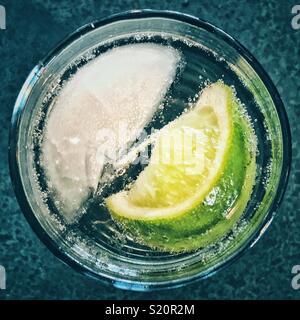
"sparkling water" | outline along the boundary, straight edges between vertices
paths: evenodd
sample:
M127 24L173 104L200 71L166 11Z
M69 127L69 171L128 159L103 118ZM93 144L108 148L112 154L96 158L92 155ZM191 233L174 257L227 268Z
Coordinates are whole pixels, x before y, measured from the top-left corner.
M162 34L146 34L115 40L95 48L66 68L60 79L58 86L48 94L44 107L46 111L43 120L43 129L36 146L35 161L39 187L44 195L44 200L53 216L62 224L66 226L66 234L70 237L80 237L114 251L122 250L127 255L148 255L160 257L170 254L156 252L133 241L112 219L103 201L108 196L126 188L147 165L134 162L118 173L112 169L113 179L104 179L104 184L98 185L104 170L106 174L110 172L105 165L105 159L100 159L95 151L100 144L97 140L99 130L106 129L120 132L120 122L125 123L130 134L123 136L119 134L121 138L113 148L119 150L117 158L125 154L134 145L174 120L192 106L197 99L201 90L211 83L221 81L234 88L241 105L245 105L245 110L250 119L260 118L258 108L250 108L256 103L252 95L224 59L202 46L186 39L170 37ZM253 121L253 127L262 124Z

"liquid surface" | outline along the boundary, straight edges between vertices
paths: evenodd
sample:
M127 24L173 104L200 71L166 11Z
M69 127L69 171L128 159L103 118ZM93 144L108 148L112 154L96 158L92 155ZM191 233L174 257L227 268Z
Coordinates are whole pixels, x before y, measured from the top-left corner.
M111 184L107 183L96 199L92 198L97 187L105 161L99 161L99 138L103 143L103 135L98 133L103 127L118 131L120 120L124 118L124 122L130 129L130 135L124 137L115 149L127 149L144 130L147 137L182 115L195 104L201 91L210 84L220 80L237 90L242 116L245 120L248 116L244 116L243 103L252 100L248 92L238 78L225 61L199 46L184 40L152 35L137 39L133 37L121 40L95 51L95 58L75 71L49 107L41 151L41 175L45 176L48 200L57 215L68 223L71 232L113 251L121 249L125 250L127 255L139 255L149 251L154 254L145 244L139 244L130 234L126 234L112 218L105 202L107 197L129 187L149 163L133 164ZM217 189L215 189L205 201L213 205ZM218 235L225 236L221 227ZM112 141L106 138L110 146ZM251 187L248 193L249 198L251 194ZM100 73L100 68L106 72ZM231 225L232 230L237 228Z

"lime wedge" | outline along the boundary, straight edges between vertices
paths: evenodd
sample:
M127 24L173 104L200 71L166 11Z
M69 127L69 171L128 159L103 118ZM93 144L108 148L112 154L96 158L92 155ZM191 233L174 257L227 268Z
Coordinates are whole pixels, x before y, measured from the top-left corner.
M137 179L128 191L122 191L107 198L106 204L114 219L125 227L129 234L138 241L151 247L173 252L194 250L210 243L225 235L241 215L249 199L255 176L255 160L248 142L249 136L253 134L250 125L242 115L237 101L231 88L219 82L204 89L194 108L188 111L166 126L160 131L158 139L153 150L149 164Z

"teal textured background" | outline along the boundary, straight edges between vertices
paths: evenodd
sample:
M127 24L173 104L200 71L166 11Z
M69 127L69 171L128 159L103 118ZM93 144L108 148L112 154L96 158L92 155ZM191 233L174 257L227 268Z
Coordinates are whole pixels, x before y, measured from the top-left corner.
M299 216L300 170L297 165L300 160L299 139L300 127L300 30L293 30L291 26L291 10L296 1L275 0L263 1L252 0L247 1L187 0L178 1L146 0L79 0L75 1L69 0L54 1L46 0L0 0L0 5L6 6L7 16L7 30L0 30L0 218L0 265L5 266L7 273L7 290L0 292L0 299L218 299L300 299L300 291L293 290L291 286L291 270L293 265L300 264L300 221ZM291 177L284 201L274 221L266 233L256 246L236 262L211 278L177 289L147 293L139 293L119 290L80 275L54 257L38 239L25 220L14 196L9 177L7 155L8 133L14 102L22 84L33 66L66 35L82 25L113 13L144 8L176 10L194 15L210 22L223 29L236 38L253 53L268 73L276 85L286 107L291 124L293 139L293 161Z

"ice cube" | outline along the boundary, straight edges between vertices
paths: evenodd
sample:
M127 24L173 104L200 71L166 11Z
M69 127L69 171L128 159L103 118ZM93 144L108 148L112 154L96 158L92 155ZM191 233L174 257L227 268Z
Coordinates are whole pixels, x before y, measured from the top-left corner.
M164 98L169 87L174 80L180 57L179 53L173 48L155 44L133 44L112 49L96 58L80 69L68 83L64 86L53 107L47 121L43 146L43 164L47 178L61 203L61 211L65 217L67 222L73 222L80 207L90 194L97 187L103 164L99 156L109 149L113 158L115 152L123 149L139 135L145 126L151 119Z

